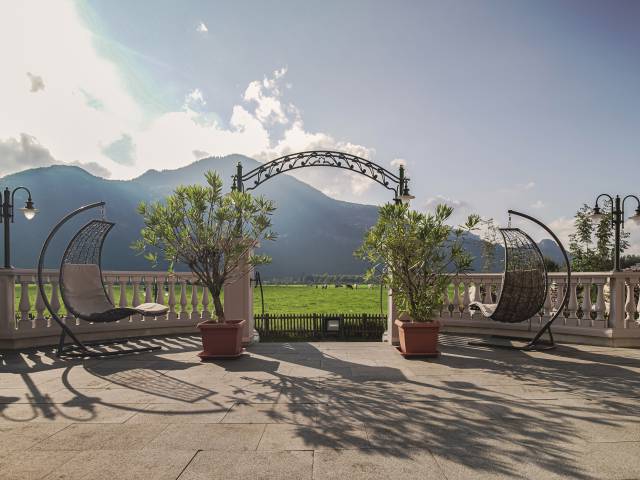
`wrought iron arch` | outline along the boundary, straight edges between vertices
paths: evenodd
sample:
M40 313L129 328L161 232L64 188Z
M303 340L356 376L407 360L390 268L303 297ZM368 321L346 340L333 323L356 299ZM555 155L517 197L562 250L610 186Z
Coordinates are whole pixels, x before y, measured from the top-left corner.
M376 182L394 193L394 200L398 203L403 196L409 196L408 179L405 175L404 166L400 166L398 175L369 160L344 152L318 150L301 152L284 156L263 164L243 174L242 163L238 163L236 173L233 177L233 189L243 191L251 191L269 179L280 174L302 168L319 166L337 168L355 172L365 176Z

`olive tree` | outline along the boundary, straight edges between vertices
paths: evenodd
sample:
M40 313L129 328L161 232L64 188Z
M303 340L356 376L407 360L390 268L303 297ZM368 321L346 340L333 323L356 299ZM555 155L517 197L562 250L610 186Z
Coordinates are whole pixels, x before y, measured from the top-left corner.
M473 259L463 248L463 234L476 228L480 220L477 215L470 215L464 226L454 227L446 224L453 212L453 208L445 205L438 205L434 213L423 213L409 209L408 205L396 204L386 204L380 208L378 221L368 232L356 255L373 265L367 274L367 279L372 277L383 267L382 279L391 287L395 301L401 312L406 312L416 321L430 321L441 307L444 295L451 281L451 275L469 270Z
M217 321L224 322L224 311L220 296L225 283L231 283L248 274L252 267L271 262L269 256L252 254L262 240L275 240L275 235L271 229L271 216L275 209L273 202L244 192L234 191L222 194L222 180L218 174L210 171L205 174L207 185L196 185L180 186L162 202L142 203L137 207L145 222L140 237L132 247L156 265L158 261L158 253L162 254L172 270L175 264L185 264L208 290L212 297Z

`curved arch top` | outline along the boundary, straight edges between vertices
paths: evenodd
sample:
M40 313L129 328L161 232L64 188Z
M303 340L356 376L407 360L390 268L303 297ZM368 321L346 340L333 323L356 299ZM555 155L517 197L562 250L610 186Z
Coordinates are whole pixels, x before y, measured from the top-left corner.
M315 150L296 153L283 156L263 164L243 174L241 163L238 164L238 170L234 178L234 188L243 191L251 191L267 180L279 174L302 168L317 166L339 168L355 172L365 176L376 182L394 193L397 200L404 193L408 194L408 179L404 175L404 167L400 167L399 176L383 167L371 161L348 153L324 150Z

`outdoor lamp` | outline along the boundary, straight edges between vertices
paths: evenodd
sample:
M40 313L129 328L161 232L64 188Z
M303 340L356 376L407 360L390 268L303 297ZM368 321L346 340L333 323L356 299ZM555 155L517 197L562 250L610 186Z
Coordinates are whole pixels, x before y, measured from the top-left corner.
M38 211L34 206L30 190L23 186L18 186L12 190L5 188L2 194L2 199L0 220L4 225L4 269L11 269L10 230L10 224L14 222L14 200L16 192L23 190L29 195L24 207L19 209L24 215L27 220L33 219Z
M416 197L410 194L408 186L405 183L405 186L400 197L401 202L404 204L409 204L409 202Z
M621 243L621 232L624 227L624 208L625 202L629 199L633 199L637 202L637 207L634 214L628 219L637 224L640 224L640 198L635 195L630 194L621 199L619 195L614 197L606 193L602 193L596 197L595 205L589 217L595 222L599 223L604 219L611 215L611 227L615 229L613 258L614 262L614 266L613 270L617 272L621 270L620 265ZM607 214L602 213L598 205L599 200L603 197L607 198L611 206L611 212Z
M23 212L24 215L27 220L32 220L36 215L38 211L39 210L34 207L34 204L31 198L32 197L29 197L25 205L25 207L18 209Z
M637 225L640 225L640 207L638 207L635 211L634 215L628 218Z
M590 219L594 222L599 224L602 220L606 218L606 214L602 213L600 207L596 204L592 211L590 215Z

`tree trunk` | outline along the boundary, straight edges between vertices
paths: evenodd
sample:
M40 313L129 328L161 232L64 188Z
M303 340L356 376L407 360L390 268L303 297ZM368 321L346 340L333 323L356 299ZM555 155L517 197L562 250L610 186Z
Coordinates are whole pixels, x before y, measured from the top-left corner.
M222 323L225 321L224 314L223 305L220 298L220 292L215 292L210 290L213 300L214 305L214 309L217 319L217 323Z

